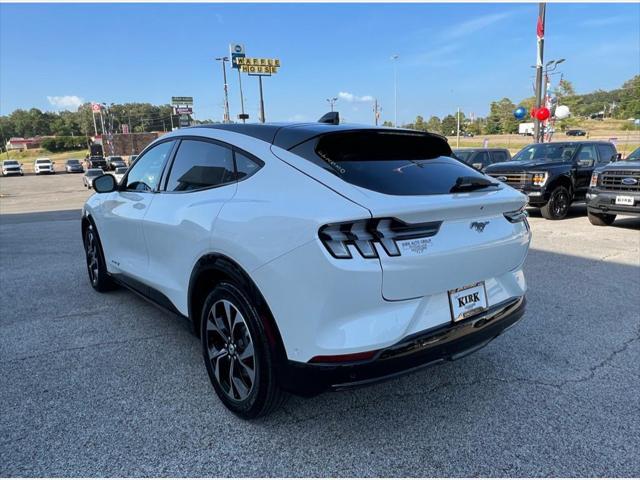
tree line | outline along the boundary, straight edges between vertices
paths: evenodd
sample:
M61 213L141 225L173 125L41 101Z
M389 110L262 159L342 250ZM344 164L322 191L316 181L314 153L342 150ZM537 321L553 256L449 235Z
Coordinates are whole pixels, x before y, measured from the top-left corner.
M564 105L568 106L573 115L569 118L558 122L560 129L566 129L576 124L582 118L588 118L592 116L621 119L635 119L640 118L640 74L623 84L621 88L608 91L599 90L588 94L577 95L571 82L564 80L560 81L556 89L551 93L558 99L558 105ZM470 119L460 112L460 123L461 131L476 135L485 134L502 134L517 133L519 123L528 119L518 120L513 115L514 110L519 106L524 106L528 111L536 104L533 96L522 100L517 104L507 97L491 103L488 116ZM457 112L443 117L431 116L427 121L420 115L412 122L402 127L439 133L445 135L451 135L457 133ZM388 122L384 124L391 126Z
M69 137L87 137L94 134L94 127L91 104L86 102L75 111L48 112L33 108L28 110L18 109L8 115L0 116L0 134L3 148L6 141L12 137L52 136ZM622 119L640 118L640 74L623 84L620 88L609 91L600 90L587 94L577 95L570 81L562 80L552 93L559 99L559 104L568 105L573 115L570 119L560 122L560 127L565 128L575 123L581 117L587 117L604 111L605 116ZM173 114L171 105L153 105L149 103L127 103L106 105L102 113L106 129L112 132L122 132L123 125L127 125L131 132L160 131L171 130L172 122L177 122L177 117ZM487 134L516 133L520 122L514 118L513 112L519 104L530 110L535 101L533 97L529 97L516 104L507 97L490 103L489 115L483 118L468 118L461 113L461 131L476 135ZM457 119L455 113L442 117L432 116L427 119L418 115L414 122L402 126L449 135L457 131ZM98 131L102 131L99 118L97 115ZM213 123L208 119L196 123ZM68 144L75 144L76 140L70 140ZM56 144L55 148L66 148Z

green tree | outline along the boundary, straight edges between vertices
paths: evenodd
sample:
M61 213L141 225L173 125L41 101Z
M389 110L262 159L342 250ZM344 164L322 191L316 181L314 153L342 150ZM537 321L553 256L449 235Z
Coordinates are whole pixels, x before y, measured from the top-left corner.
M455 116L451 115L447 115L442 119L441 126L441 133L448 136L456 134L457 126L457 120Z
M435 116L431 116L428 121L426 125L426 130L432 132L437 133L441 133L442 131L442 123L439 117Z

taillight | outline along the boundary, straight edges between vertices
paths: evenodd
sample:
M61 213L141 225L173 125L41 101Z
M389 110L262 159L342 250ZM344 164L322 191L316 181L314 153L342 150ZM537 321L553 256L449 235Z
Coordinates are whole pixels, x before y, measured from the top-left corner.
M526 221L528 215L526 210L524 207L516 211L508 212L504 213L505 218L510 222L513 223L518 223L524 221Z
M597 186L598 178L599 174L595 172L591 175L590 187L595 187Z
M394 218L384 218L380 219L370 219L324 225L319 231L319 238L333 257L341 259L351 259L352 255L349 246L353 246L363 258L378 258L377 244L382 247L388 256L399 256L401 253L396 242L405 240L430 237L437 234L442 222L438 221L418 224L409 224Z

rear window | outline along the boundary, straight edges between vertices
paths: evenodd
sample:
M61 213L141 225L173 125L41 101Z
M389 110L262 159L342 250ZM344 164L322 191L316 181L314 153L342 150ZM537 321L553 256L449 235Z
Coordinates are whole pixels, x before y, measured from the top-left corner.
M367 189L390 195L429 195L450 193L458 180L464 177L485 177L459 161L451 158L452 152L446 140L435 136L407 132L379 131L371 130L334 133L310 140L292 149L292 152L314 162L349 183Z

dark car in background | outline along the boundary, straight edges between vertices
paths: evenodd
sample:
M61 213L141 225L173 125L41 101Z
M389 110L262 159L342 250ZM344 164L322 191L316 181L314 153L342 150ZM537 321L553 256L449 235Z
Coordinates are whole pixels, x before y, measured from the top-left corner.
M587 134L588 133L584 130L578 129L571 129L569 130L568 130L564 133L568 136L586 136Z
M453 149L454 156L465 163L479 170L483 170L488 166L497 163L505 162L511 160L511 155L508 149L504 148L465 148L463 149Z
M589 221L594 225L600 226L611 225L615 220L617 215L627 215L640 216L640 147L628 156L625 160L611 163L603 167L594 170L587 195L587 208Z
M124 160L121 156L108 156L106 159L107 170L116 170L116 168L121 167L126 167L127 165Z
M80 160L76 159L68 159L65 163L65 169L66 173L83 173L84 169Z
M485 169L485 173L527 194L529 199L529 206L539 208L543 217L547 219L558 220L566 217L573 202L585 199L593 171L600 166L604 166L617 159L617 152L613 143L601 141L534 143L525 147L513 157L512 161L491 165Z

